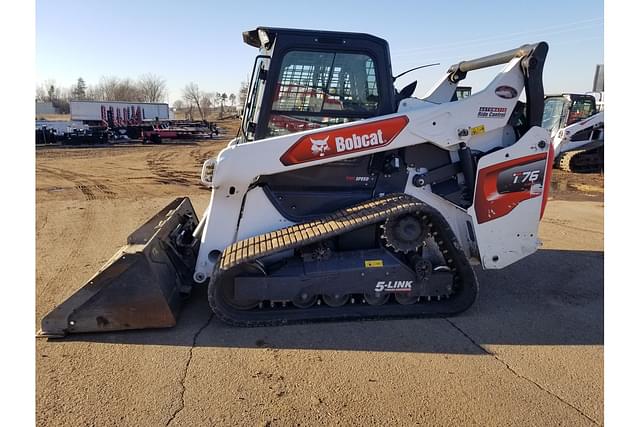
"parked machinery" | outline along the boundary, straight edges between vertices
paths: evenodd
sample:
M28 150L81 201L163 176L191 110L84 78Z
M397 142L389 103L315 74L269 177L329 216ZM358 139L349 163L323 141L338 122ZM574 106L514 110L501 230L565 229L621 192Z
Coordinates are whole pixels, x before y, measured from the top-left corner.
M412 97L416 82L396 91L387 41L365 34L260 27L242 34L246 43L258 49L239 133L217 157L204 162L201 181L212 188L211 202L199 221L187 197L176 199L129 236L127 243L94 277L41 321L43 336L61 336L69 333L174 326L181 301L194 286L207 286L211 309L222 321L243 326L276 325L315 321L455 315L469 308L476 298L478 285L472 264L488 269L501 269L537 251L538 229L549 191L553 153L548 131L541 127L544 108L542 73L548 46L543 42L452 65L422 99ZM469 72L501 64L506 64L485 89L452 103L453 94ZM517 101L524 90L527 104Z

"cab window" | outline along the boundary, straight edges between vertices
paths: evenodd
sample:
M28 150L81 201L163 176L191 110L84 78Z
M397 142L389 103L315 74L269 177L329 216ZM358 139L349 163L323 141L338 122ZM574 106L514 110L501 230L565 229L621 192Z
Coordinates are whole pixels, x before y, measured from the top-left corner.
M268 136L274 136L356 120L376 115L379 103L378 83L374 61L370 56L361 54L303 51L291 51L285 55L279 74L268 125Z
M579 98L573 102L570 109L568 118L567 125L570 125L589 117L595 113L595 106L593 100L590 98Z

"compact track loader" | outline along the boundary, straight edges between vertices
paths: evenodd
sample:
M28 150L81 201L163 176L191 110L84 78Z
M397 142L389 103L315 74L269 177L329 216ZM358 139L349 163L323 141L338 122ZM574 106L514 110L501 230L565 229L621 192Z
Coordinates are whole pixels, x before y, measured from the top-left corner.
M456 315L472 306L479 288L472 264L499 270L535 252L539 244L537 232L549 189L553 155L549 132L541 127L544 104L542 73L548 46L544 41L453 65L421 100L412 96L416 81L399 91L395 89L387 41L365 34L260 27L242 34L246 43L258 49L239 133L218 156L203 163L201 180L212 188L211 202L199 221L187 197L176 199L134 233L121 250L77 292L42 319L42 336L56 337L71 333L173 326L181 303L193 286L207 286L211 310L225 322L244 326L275 325L314 321ZM458 101L451 99L467 72L503 64L503 68L486 88ZM519 101L524 91L526 103Z
M562 94L560 95L550 95L545 98L545 106L543 115L542 126L550 131L555 155L554 166L568 172L600 172L604 167L604 111L598 111L596 100L594 96L589 94Z

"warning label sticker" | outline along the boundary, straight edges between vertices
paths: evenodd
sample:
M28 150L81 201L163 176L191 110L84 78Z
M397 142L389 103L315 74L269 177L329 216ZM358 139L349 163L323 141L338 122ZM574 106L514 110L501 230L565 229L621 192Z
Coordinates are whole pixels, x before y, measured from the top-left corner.
M484 125L478 125L480 126L472 127L471 130L471 135L477 135L485 133L485 129Z
M366 268L370 268L383 267L384 266L383 261L384 260L365 260L365 266Z

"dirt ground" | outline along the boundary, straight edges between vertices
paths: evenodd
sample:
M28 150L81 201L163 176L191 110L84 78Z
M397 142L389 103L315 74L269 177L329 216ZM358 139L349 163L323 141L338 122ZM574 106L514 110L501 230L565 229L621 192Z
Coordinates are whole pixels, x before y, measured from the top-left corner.
M340 323L249 329L226 326L211 315L203 291L197 291L186 305L175 329L76 336L57 341L36 340L36 423L43 426L168 425L418 425L601 425L603 421L603 176L565 174L555 171L553 190L540 233L544 246L536 254L501 271L478 271L482 291L473 309L453 318ZM201 163L226 145L228 138L194 144L84 149L43 149L36 152L36 331L42 316L67 297L111 257L132 230L175 197L188 194L199 214L207 206L210 190L198 184Z

